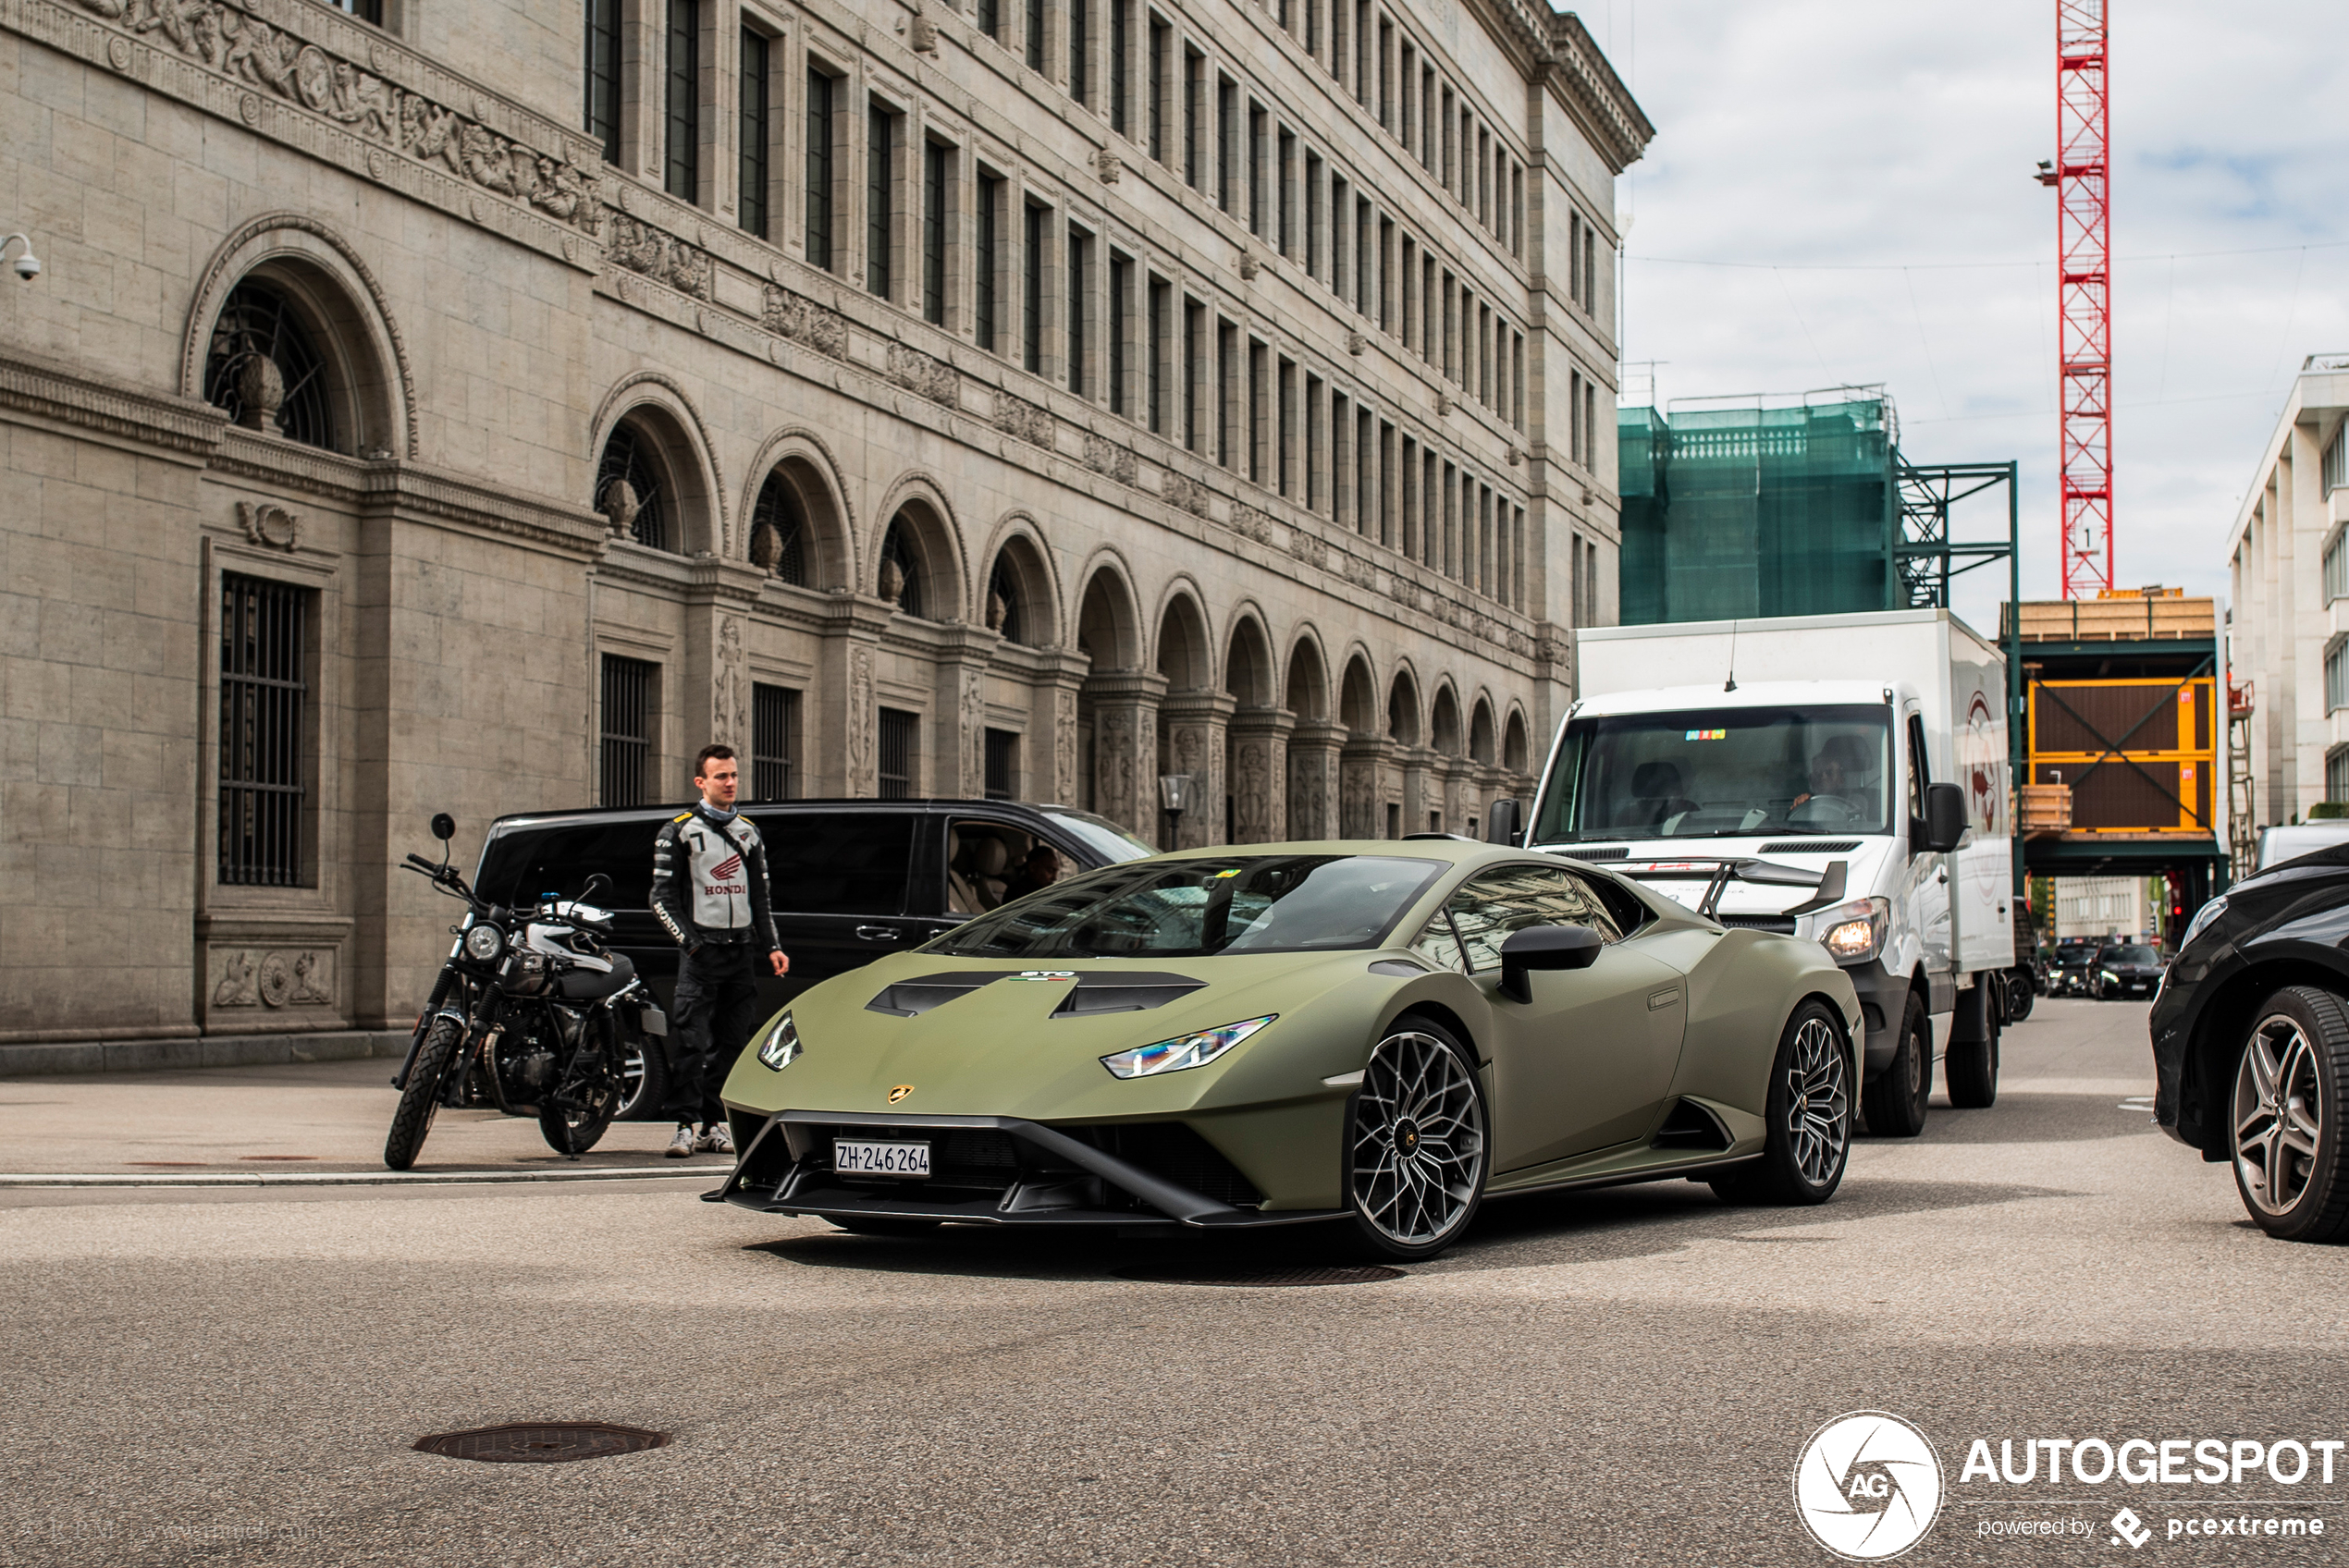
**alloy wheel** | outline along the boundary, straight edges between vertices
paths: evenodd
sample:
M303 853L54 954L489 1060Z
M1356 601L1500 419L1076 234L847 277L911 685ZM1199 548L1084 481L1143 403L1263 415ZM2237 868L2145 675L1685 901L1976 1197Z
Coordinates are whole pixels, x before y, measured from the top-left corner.
M1430 1034L1402 1031L1382 1040L1371 1057L1356 1103L1350 1160L1353 1202L1364 1221L1390 1242L1415 1248L1443 1240L1464 1222L1481 1192L1486 1154L1482 1107L1473 1077L1457 1052Z
M2297 1022L2281 1014L2271 1014L2255 1028L2247 1042L2233 1095L2235 1156L2245 1198L2268 1215L2282 1215L2300 1202L2315 1171L2324 1113L2318 1064L2314 1047Z
M1846 1059L1833 1030L1824 1020L1814 1017L1804 1021L1798 1031L1786 1066L1786 1121L1790 1150L1804 1179L1814 1184L1826 1182L1839 1169L1851 1135L1851 1109Z

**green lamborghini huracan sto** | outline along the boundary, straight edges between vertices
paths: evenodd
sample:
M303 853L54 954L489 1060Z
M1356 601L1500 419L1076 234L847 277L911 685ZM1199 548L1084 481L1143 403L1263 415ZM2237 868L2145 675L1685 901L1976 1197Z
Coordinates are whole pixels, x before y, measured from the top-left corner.
M983 914L923 947L817 984L759 1030L723 1089L740 1159L719 1196L761 1212L819 1216L851 1231L907 1231L943 1223L1222 1230L1328 1220L1348 1225L1371 1253L1402 1260L1433 1255L1461 1235L1485 1196L1695 1175L1730 1202L1817 1204L1839 1184L1851 1136L1861 1011L1851 982L1816 941L1719 925L1605 868L1463 839L1216 846L1091 870Z

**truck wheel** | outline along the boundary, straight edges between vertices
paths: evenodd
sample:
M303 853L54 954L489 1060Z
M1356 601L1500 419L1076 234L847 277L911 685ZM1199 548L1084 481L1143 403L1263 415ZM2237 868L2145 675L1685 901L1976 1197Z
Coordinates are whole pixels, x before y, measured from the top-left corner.
M1862 1103L1869 1133L1878 1136L1914 1137L1921 1133L1925 1123L1932 1076L1932 1046L1930 1025L1923 998L1912 990L1904 1010L1901 1038L1892 1059L1881 1074L1863 1089Z
M2035 998L2035 989L2028 971L2017 969L2005 987L2008 1000L2007 1023L2019 1023L2030 1016Z
M1944 1056L1944 1074L1951 1106L1963 1109L1987 1109L1995 1103L2000 1058L2000 1026L1995 1011L1986 1009L1986 1038L1978 1041L1954 1042Z

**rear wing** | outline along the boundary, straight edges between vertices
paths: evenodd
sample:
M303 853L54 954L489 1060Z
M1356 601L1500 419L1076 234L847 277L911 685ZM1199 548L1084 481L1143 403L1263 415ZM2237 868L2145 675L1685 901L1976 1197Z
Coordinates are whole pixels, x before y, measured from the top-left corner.
M1843 901L1848 877L1848 860L1837 859L1816 873L1753 857L1681 857L1614 863L1607 867L1642 882L1702 881L1708 883L1695 912L1706 919L1715 918L1720 898L1730 882L1815 888L1813 898L1782 913L1788 915L1808 914Z

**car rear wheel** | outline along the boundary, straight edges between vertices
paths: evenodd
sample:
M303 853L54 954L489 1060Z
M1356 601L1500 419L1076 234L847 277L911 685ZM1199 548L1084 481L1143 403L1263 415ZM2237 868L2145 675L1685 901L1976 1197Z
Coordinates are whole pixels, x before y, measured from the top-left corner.
M1399 1020L1375 1046L1352 1104L1346 1162L1349 1207L1357 1237L1373 1255L1404 1260L1432 1257L1463 1234L1481 1203L1487 1174L1487 1113L1483 1090L1470 1054L1446 1030L1422 1018Z
M621 1072L623 1084L621 1099L612 1117L613 1121L646 1121L662 1119L668 1077L663 1041L658 1036L632 1035L625 1038L621 1048Z
M1727 1203L1744 1205L1803 1206L1823 1203L1836 1192L1847 1164L1853 1120L1851 1063L1844 1031L1830 1007L1814 999L1798 1010L1783 1034L1773 1065L1765 1104L1766 1139L1761 1158L1710 1182L1713 1191Z
M1932 1045L1930 1026L1923 998L1912 988L1904 1006L1901 1036L1891 1061L1863 1091L1862 1103L1868 1133L1878 1136L1916 1137L1925 1125L1931 1082Z
M2292 986L2270 995L2259 1009L2240 1060L2232 1098L2234 1168L2240 1194L2251 1218L2269 1233L2289 1240L2329 1243L2349 1231L2349 1178L2342 1163L2343 1108L2349 1090L2349 1004L2330 991Z

